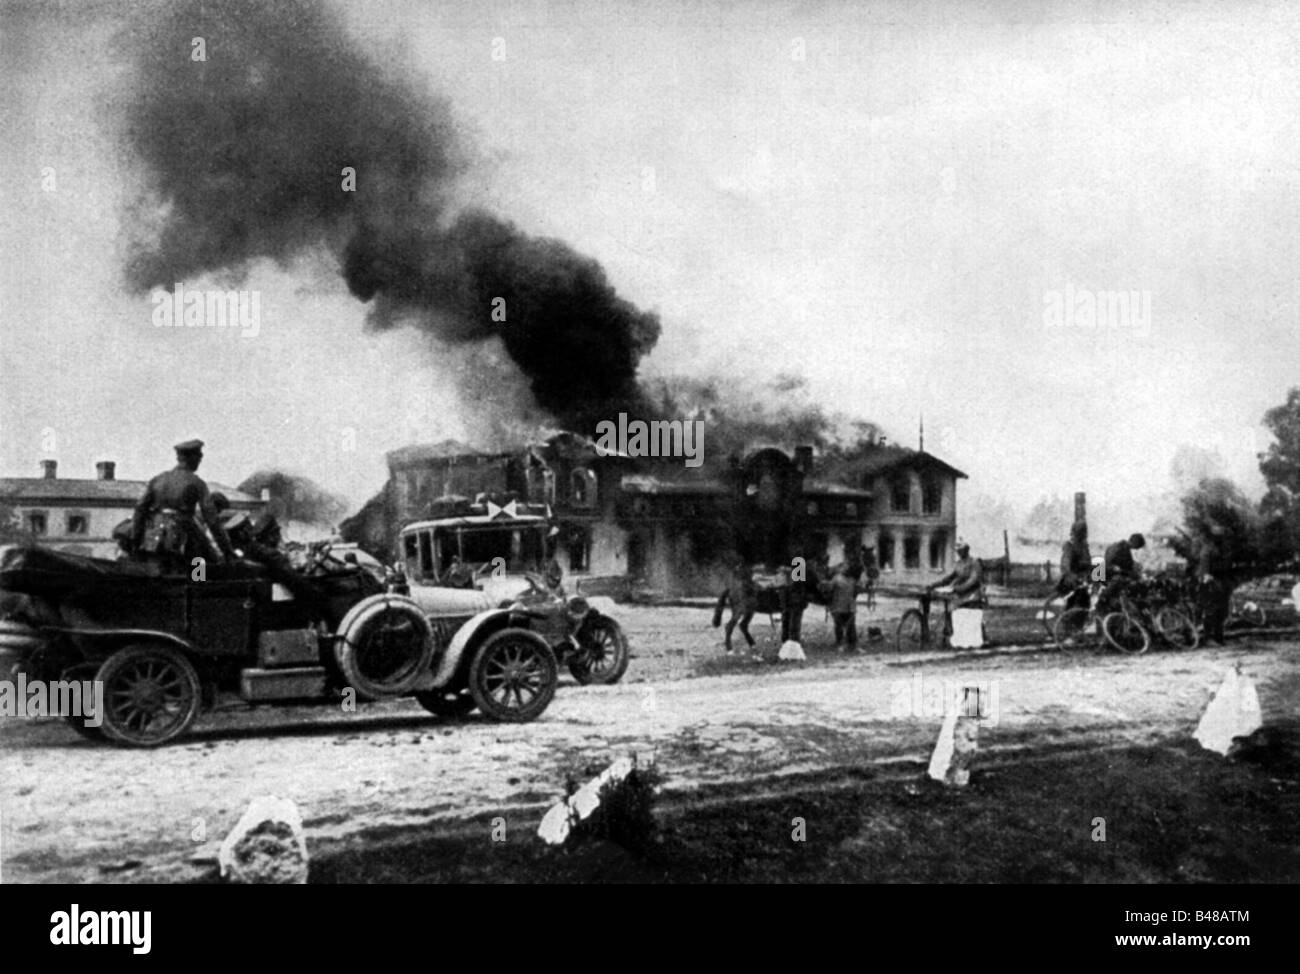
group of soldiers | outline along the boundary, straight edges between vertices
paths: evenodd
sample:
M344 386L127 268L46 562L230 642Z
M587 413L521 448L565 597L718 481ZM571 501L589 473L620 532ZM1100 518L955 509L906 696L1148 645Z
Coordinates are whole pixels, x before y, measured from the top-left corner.
M162 574L191 574L199 559L217 570L252 562L274 580L310 599L315 594L291 565L281 546L283 537L275 517L268 513L256 515L231 509L228 498L218 492L212 492L197 472L203 457L203 442L194 438L175 445L177 466L150 479L129 523L120 527L117 539L126 556L138 562L155 565Z
M1224 645L1224 626L1229 615L1232 584L1230 577L1231 565L1224 550L1222 526L1211 525L1206 536L1198 541L1195 564L1189 566L1189 571L1195 583L1199 608L1204 622L1206 639ZM1088 544L1086 522L1078 521L1072 525L1070 538L1063 546L1060 566L1061 574L1057 593L1066 597L1066 608L1090 607L1094 568ZM1140 532L1107 546L1104 553L1097 602L1100 607L1115 606L1119 595L1142 576L1133 552L1145 548L1146 540Z

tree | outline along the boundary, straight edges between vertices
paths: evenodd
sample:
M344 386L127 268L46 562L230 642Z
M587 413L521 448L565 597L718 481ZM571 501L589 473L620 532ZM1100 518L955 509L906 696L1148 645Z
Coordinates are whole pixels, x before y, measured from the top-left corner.
M1203 546L1211 541L1219 547L1221 559L1233 567L1229 584L1266 570L1269 563L1264 520L1241 490L1227 478L1205 478L1181 498L1183 523L1171 545L1177 554L1193 566L1197 563Z
M1268 557L1278 564L1293 562L1300 547L1300 387L1292 387L1285 403L1269 410L1264 417L1264 422L1275 438L1261 458L1260 469L1268 489L1260 503L1260 512L1266 521Z

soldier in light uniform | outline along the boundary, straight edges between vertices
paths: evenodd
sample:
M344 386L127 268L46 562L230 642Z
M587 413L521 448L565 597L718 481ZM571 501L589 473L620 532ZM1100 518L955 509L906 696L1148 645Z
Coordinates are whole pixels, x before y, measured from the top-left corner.
M138 559L158 564L164 573L189 573L194 557L208 558L211 554L203 533L203 524L211 532L223 558L234 559L234 552L211 498L207 484L196 473L202 458L202 440L189 440L176 445L177 467L151 478L135 510L132 525L132 550Z

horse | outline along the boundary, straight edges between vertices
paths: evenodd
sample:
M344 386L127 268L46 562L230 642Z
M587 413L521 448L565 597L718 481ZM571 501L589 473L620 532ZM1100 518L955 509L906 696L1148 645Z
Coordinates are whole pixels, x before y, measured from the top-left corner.
M781 642L800 640L802 615L808 604L826 605L828 600L824 588L825 574L811 563L805 561L799 566L804 576L796 581L793 577L794 569L783 566L774 572L766 572L756 577L751 566L741 562L735 567L727 587L720 594L715 605L712 625L716 628L721 626L724 608L730 606L731 614L725 626L726 653L732 653L732 634L738 626L751 650L756 645L748 627L754 615L761 612L773 617L781 615Z

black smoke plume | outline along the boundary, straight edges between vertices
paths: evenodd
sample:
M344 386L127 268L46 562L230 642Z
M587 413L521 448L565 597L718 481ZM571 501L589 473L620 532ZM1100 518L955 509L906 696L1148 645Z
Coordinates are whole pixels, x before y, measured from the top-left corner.
M411 324L446 342L475 342L498 336L525 377L538 404L564 426L584 432L621 411L645 417L652 410L637 382L638 363L659 338L659 319L618 296L598 263L556 240L530 237L505 220L478 210L453 211L449 201L454 181L467 165L449 104L367 56L347 34L335 13L315 0L185 0L147 9L132 26L128 42L132 66L125 130L131 154L144 168L148 188L130 232L134 239L126 270L129 285L142 291L214 272L241 272L257 258L285 263L321 249L335 256L352 294L370 303L369 323L380 328ZM344 166L356 170L356 192L342 191ZM192 61L194 38L202 38L207 61Z
M349 505L345 498L331 493L311 479L273 469L263 469L252 474L237 486L240 491L258 497L264 489L270 493L269 510L280 522L296 521L321 525L333 525L345 514Z

